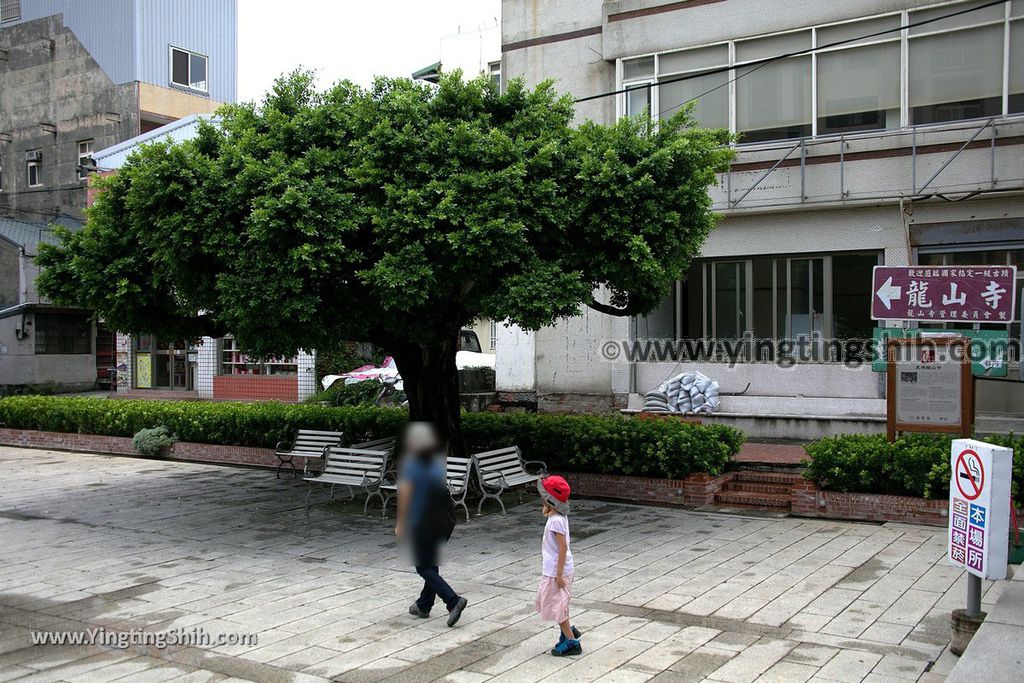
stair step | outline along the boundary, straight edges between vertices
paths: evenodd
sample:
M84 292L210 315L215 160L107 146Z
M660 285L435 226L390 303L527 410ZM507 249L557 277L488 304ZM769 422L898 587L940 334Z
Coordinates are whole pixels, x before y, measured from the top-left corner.
M739 482L760 483L786 485L791 485L800 481L803 479L801 475L787 473L744 470L735 473L732 481Z
M722 491L715 495L715 504L738 505L755 507L788 509L791 505L791 500L789 494L760 493L737 491Z
M781 484L739 481L733 480L723 484L722 490L727 491L789 495L790 489L790 484Z

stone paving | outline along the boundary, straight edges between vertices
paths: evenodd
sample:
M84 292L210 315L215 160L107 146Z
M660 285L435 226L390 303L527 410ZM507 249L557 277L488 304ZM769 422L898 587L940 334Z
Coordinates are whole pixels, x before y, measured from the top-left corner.
M448 629L440 612L425 621L406 614L421 582L399 556L389 520L359 514L360 504L325 502L326 490L316 492L308 514L303 508L305 485L262 470L0 447L0 681L169 680L340 681L720 681L941 681L956 661L946 650L949 612L963 602L964 581L942 561L944 530L899 524L879 525L721 514L590 501L575 501L572 522L577 572L572 621L583 630L583 657L558 659L546 654L558 635L532 612L542 523L537 500L529 497L504 516L492 510L456 528L444 574L471 603L457 627ZM259 643L166 646L32 645L32 632L85 632L86 628L161 633L201 628L206 635L256 633ZM994 601L997 586L986 585L985 603Z

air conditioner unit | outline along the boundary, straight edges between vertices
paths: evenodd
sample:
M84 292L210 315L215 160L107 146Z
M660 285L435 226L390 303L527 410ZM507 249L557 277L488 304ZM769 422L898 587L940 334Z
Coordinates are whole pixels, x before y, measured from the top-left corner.
M33 151L29 151L25 153L25 160L29 161L42 162L42 153L38 150Z

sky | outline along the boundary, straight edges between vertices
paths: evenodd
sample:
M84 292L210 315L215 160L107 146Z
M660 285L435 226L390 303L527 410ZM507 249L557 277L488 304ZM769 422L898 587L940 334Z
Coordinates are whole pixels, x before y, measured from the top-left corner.
M494 22L500 15L500 0L238 0L239 19L238 78L238 97L240 101L259 100L278 76L300 67L316 70L322 88L345 78L367 86L375 75L404 76L439 60L440 38Z

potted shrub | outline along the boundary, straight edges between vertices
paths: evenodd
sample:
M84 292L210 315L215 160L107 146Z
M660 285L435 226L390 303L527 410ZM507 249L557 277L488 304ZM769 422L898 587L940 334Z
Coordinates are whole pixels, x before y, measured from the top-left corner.
M166 457L171 446L178 440L176 436L170 433L166 427L160 426L155 428L141 429L133 436L132 445L135 450L142 455L150 457Z

